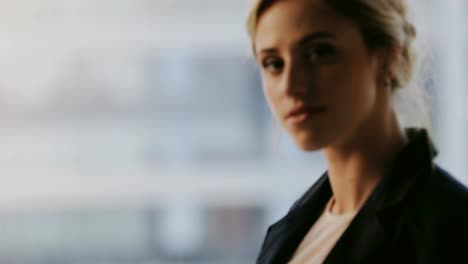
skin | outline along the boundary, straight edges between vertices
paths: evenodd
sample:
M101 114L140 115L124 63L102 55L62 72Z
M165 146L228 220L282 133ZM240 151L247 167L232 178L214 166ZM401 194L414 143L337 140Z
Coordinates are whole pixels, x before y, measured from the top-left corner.
M334 198L332 213L340 214L358 210L362 205L388 169L397 153L404 145L406 140L392 107L392 90L385 82L390 78L389 74L394 68L398 49L369 50L356 24L332 10L321 0L280 0L273 4L260 16L253 41L255 56L260 66L265 97L276 119L293 138L298 147L306 151L321 150L327 159L328 172ZM301 105L313 111L299 118L303 122L296 122L287 115Z

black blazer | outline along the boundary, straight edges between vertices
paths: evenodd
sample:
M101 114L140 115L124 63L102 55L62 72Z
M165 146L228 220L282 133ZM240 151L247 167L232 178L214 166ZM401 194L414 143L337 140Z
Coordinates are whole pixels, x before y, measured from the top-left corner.
M374 264L389 263L468 263L468 189L432 162L435 152L425 130L407 129L409 142L398 155L391 170L379 183L326 258L324 263L370 263ZM256 264L280 264L287 263L303 238L320 215L332 194L327 172L300 198L296 201L286 216L269 228Z

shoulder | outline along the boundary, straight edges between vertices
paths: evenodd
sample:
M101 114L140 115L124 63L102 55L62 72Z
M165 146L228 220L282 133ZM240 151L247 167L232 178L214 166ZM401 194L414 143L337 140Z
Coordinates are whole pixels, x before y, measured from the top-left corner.
M433 196L427 200L431 202L426 204L426 209L427 211L431 210L437 213L440 219L439 223L444 227L440 228L446 232L462 234L465 236L464 241L468 242L468 188L456 179L450 174L439 167L436 166L435 171L435 176L433 179L431 191L425 194Z
M456 179L451 174L436 166L435 171L435 176L432 181L430 191L426 194L427 200L424 215L435 216L434 220L431 224L434 229L438 246L440 252L446 256L450 263L468 263L468 253L465 251L468 244L468 188Z
M453 242L468 243L468 188L449 173L438 166L434 165L434 175L428 179L421 182L418 191L410 201L408 201L408 206L405 214L409 223L410 221L413 227L421 232L442 242L450 238Z
M420 249L425 254L438 263L439 259L443 263L468 263L468 254L466 251L466 245L468 245L468 188L447 172L438 166L434 166L433 176L421 180L415 189L416 191L406 200L404 208L399 212L400 214L398 223L405 232L400 234L404 239L401 243L407 245L408 241L415 243L414 248Z
M417 182L412 183L412 191L405 200L404 205L405 211L409 216L417 218L423 218L422 220L443 219L451 216L454 214L468 218L468 188L445 170L434 164L433 171L429 174L425 174L418 178Z
M434 174L431 181L429 181L429 185L426 193L423 194L432 196L428 199L432 201L437 205L442 206L439 210L445 211L451 209L458 208L460 213L468 214L468 188L463 184L456 179L450 174L446 171L439 167L440 166L435 165Z
M449 173L438 166L434 165L433 175L427 179L422 179L418 185L416 193L409 203L409 209L412 210L412 215L416 214L428 220L432 219L442 221L446 219L454 217L468 219L468 188Z
M453 234L462 235L463 240L468 242L468 189L450 174L438 166L434 165L433 175L424 175L414 186L413 191L406 199L398 211L401 225L402 224L415 235L429 239L428 243L436 242L442 237Z

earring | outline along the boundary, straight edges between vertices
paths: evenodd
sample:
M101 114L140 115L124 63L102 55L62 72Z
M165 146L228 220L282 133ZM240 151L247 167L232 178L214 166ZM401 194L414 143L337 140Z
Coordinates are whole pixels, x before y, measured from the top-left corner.
M390 86L390 79L386 78L384 81L384 87L386 88Z
M385 88L389 87L391 84L391 74L387 67L384 67L382 70L381 75L382 73L381 78L382 84L384 87Z

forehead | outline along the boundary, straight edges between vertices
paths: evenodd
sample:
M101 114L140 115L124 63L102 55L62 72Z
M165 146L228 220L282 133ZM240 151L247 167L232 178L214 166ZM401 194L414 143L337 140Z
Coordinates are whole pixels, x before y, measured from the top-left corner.
M269 47L274 47L280 44L292 44L301 39L306 35L318 32L326 32L341 35L346 34L348 30L353 30L354 26L352 22L338 14L321 0L279 0L264 11L257 22L256 34L254 39L256 48L258 50Z

